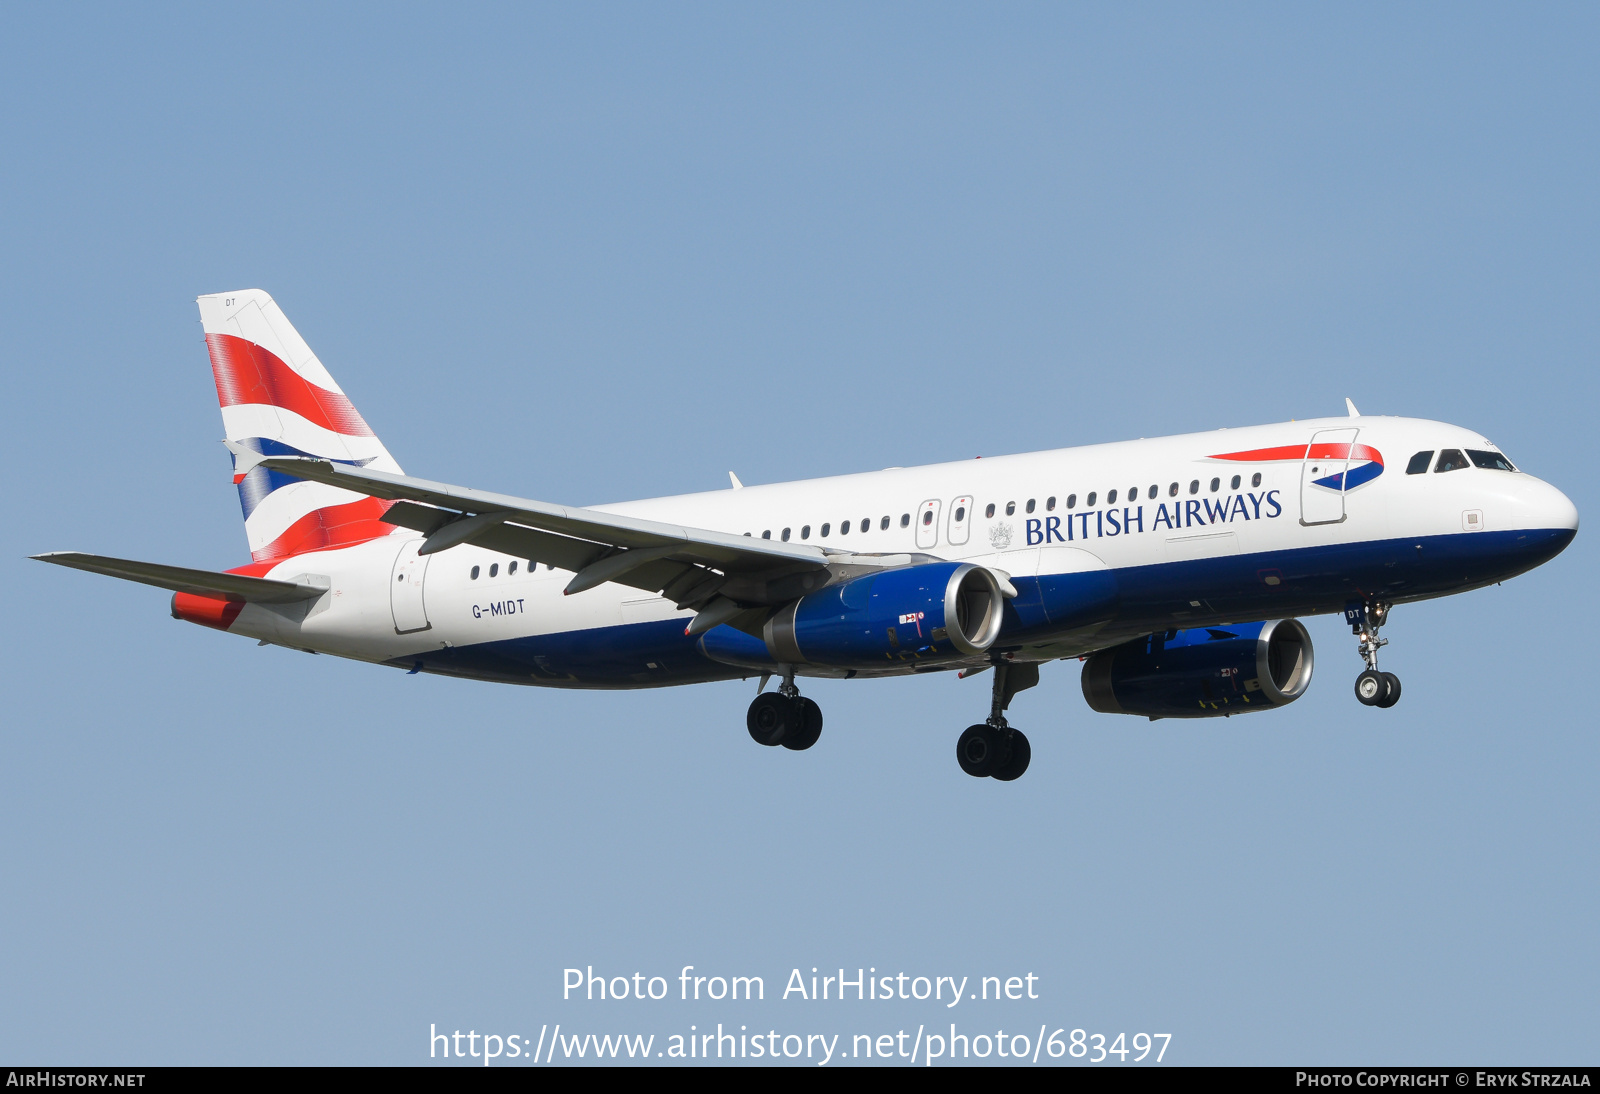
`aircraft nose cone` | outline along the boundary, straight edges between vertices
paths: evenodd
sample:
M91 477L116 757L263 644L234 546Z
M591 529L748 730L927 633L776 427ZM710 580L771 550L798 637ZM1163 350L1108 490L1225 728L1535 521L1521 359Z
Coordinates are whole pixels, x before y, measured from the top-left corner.
M1562 491L1540 480L1528 500L1529 508L1527 525L1532 528L1562 530L1575 533L1579 524L1578 512L1574 504Z
M1575 537L1579 522L1576 506L1563 492L1543 481L1530 477L1525 482L1519 506L1520 511L1518 524L1524 530L1518 541L1529 555L1532 565L1539 565L1561 553Z

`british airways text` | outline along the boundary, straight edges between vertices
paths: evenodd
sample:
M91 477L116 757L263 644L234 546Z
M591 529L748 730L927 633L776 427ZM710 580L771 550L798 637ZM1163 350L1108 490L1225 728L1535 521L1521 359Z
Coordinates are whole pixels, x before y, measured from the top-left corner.
M1234 519L1253 520L1277 518L1283 510L1275 488L1260 494L1246 493L1225 496L1219 500L1197 498L1158 504L1146 523L1146 505L1132 506L1116 509L1090 510L1058 516L1026 519L1025 525L1027 546L1110 537L1166 527L1172 529L1230 522Z

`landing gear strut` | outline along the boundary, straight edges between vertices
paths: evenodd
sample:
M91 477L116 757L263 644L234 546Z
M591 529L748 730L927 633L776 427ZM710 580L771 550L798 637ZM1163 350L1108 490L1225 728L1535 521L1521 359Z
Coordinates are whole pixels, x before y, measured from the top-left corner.
M1359 640L1358 651L1368 667L1356 678L1355 689L1356 697L1363 705L1387 708L1398 702L1401 694L1401 683L1396 675L1378 670L1378 650L1389 642L1378 634L1386 619L1391 606L1385 601L1372 600L1348 606L1344 616Z
M782 746L795 751L807 750L819 739L823 722L820 707L813 701L801 695L794 683L793 668L785 669L783 681L775 693L759 693L747 712L747 729L757 743L768 746Z
M1031 745L1023 733L1009 725L1004 714L1015 694L1037 684L1039 677L1039 666L1031 664L1011 664L1002 662L995 665L990 715L986 722L971 726L959 736L956 749L958 763L964 772L975 777L991 777L1001 781L1011 781L1020 777L1027 769L1031 760Z

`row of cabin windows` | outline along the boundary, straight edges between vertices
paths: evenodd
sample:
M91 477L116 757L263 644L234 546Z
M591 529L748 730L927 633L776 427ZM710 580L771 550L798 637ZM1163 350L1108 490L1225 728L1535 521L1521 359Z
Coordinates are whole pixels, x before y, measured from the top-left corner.
M839 523L837 530L839 535L849 535L855 522L847 520ZM824 522L818 530L821 537L828 538L834 529L832 522ZM861 518L858 525L859 532L864 534L871 530L872 518ZM1113 489L1107 492L1105 505L1115 505L1120 491ZM887 531L891 527L892 516L886 515L879 519L879 530ZM1075 509L1078 499L1076 493L1066 496L1064 508ZM966 519L965 506L958 506L953 518L958 524ZM1140 498L1140 487L1127 490L1127 501L1131 503ZM1148 489L1148 498L1154 501L1160 494L1160 485L1152 484ZM1098 492L1091 491L1085 498L1085 505L1092 508L1097 502ZM1174 481L1167 488L1168 497L1177 497L1181 485ZM1051 496L1045 500L1045 511L1055 511L1058 498ZM1200 493L1201 480L1191 480L1188 491L1191 495ZM908 528L911 522L911 514L903 513L898 522L900 528ZM810 538L812 526L803 524L798 538L805 540ZM922 523L930 527L935 517L931 510L923 512ZM1230 489L1239 490L1242 480L1241 475L1233 475L1230 482ZM1212 478L1208 489L1215 494L1221 487L1221 478ZM1036 498L1025 501L1025 512L1030 514L1036 511ZM1016 510L1016 501L1007 501L1004 515L1013 516ZM985 510L985 517L994 518L996 511L996 503L989 503ZM786 542L791 540L792 528L781 529L780 538ZM517 573L518 561L511 561L506 568L508 576ZM1258 488L1263 477L1258 471L1252 476L1251 485ZM499 563L491 563L488 577L498 577ZM480 566L471 567L470 576L474 581L480 577ZM771 529L761 532L761 538L770 540L773 534ZM537 564L529 563L530 573ZM1430 456L1431 452L1418 455Z
M837 531L840 536L849 535L855 522L847 520L839 523ZM864 534L871 530L873 521L871 517L859 519L859 533ZM824 522L818 530L821 537L828 538L835 528L831 522ZM892 517L884 514L879 521L879 529L885 531L890 528ZM799 539L804 540L809 539L812 531L812 525L805 525L800 528ZM908 512L899 517L899 527L906 528L910 526L911 517ZM786 527L781 530L780 539L786 542L791 540L793 529ZM770 540L773 535L772 529L762 531L760 538ZM745 537L751 537L752 533L746 532Z
M517 574L519 563L516 559L507 564L506 571L508 576ZM499 576L500 563L491 563L487 575L492 578ZM477 580L480 576L480 567L474 564L470 571L470 579ZM537 567L537 562L529 562L527 571L531 574ZM403 581L403 575L399 578Z
M965 506L958 506L954 514L955 523L962 523L966 518ZM834 531L832 523L823 523L819 529L820 536L826 538ZM931 527L935 514L930 510L922 513L922 525ZM861 518L858 529L863 534L871 530L871 518ZM840 535L850 534L852 521L840 522L837 530ZM1005 516L1015 516L1017 502L1011 500L1005 504ZM1152 484L1148 489L1148 499L1155 500L1160 494L1160 485ZM1107 493L1105 505L1114 505L1120 492L1114 489ZM1127 490L1127 501L1131 503L1140 497L1140 487ZM1210 480L1209 491L1215 493L1221 489L1222 479L1217 477ZM1168 496L1177 497L1180 490L1180 483L1174 482L1167 487ZM1075 493L1065 499L1065 509L1075 509L1078 498ZM1030 515L1036 511L1037 499L1028 499L1023 507ZM1053 496L1045 500L1045 511L1055 511L1058 499ZM1202 480L1195 479L1189 485L1189 494L1199 494ZM1238 490L1242 484L1242 475L1233 475L1229 489ZM1085 499L1085 505L1091 507L1097 503L1098 492L1090 492ZM810 539L812 526L805 525L800 528L800 540ZM908 528L912 517L907 513L901 515L898 523L901 528ZM879 520L880 530L889 530L892 518L886 515ZM1262 474L1256 471L1250 480L1254 489L1262 484ZM985 510L985 518L994 518L997 504L989 503ZM790 541L793 528L783 528L780 534L781 541ZM772 530L761 532L762 539L772 539Z
M1116 488L1106 492L1105 505L1115 505L1120 494ZM1141 488L1135 487L1127 490L1126 501L1132 503L1141 497ZM1147 497L1151 500L1157 499L1162 491L1158 483L1148 486ZM1064 508L1071 510L1076 507L1078 498L1077 494L1070 494L1065 498ZM1172 481L1167 488L1167 496L1176 498L1180 491L1180 483ZM1092 491L1083 500L1087 508L1097 505L1098 492ZM1187 492L1192 495L1200 493L1202 480L1191 480ZM1209 482L1209 491L1213 493L1220 491L1223 479L1215 477ZM1045 500L1045 512L1054 511L1057 506L1057 498L1052 496ZM1242 476L1233 475L1228 488L1235 490L1241 488ZM1005 515L1011 516L1015 514L1017 502L1009 500L1005 505ZM1027 499L1024 508L1025 513L1032 514L1036 509L1036 499ZM985 518L994 518L996 511L995 502L986 505ZM1251 483L1252 488L1261 486L1262 476L1258 471L1252 476ZM958 509L955 519L959 523L963 518L963 513ZM925 515L931 522L931 513Z
M1439 451L1437 462L1433 465L1433 472L1438 473L1464 469L1470 466L1486 469L1509 471L1517 470L1501 453L1477 450L1444 449ZM1430 462L1433 462L1434 450L1426 450L1414 454L1408 463L1406 473L1411 476L1428 472Z

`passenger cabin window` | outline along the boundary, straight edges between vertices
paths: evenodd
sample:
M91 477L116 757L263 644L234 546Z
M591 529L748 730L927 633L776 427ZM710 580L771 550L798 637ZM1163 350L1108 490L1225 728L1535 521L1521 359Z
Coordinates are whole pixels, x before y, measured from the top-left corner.
M1445 472L1467 468L1470 464L1462 452L1455 449L1446 449L1441 451L1434 469L1435 473Z
M1200 484L1199 480L1192 480L1189 486L1189 493L1193 495L1198 493Z
M785 542L789 541L791 537L791 529L787 527L781 530L781 540Z
M1477 468L1509 471L1517 470L1501 453L1478 450L1467 450L1467 454Z
M1252 487L1260 487L1262 482L1262 474L1259 472L1253 474L1252 479Z
M1097 492L1091 492L1087 495L1085 505L1091 507L1096 504Z
M923 512L922 523L925 527L931 525L933 521L933 511L930 509Z
M1030 514L1035 511L1035 499L1028 499L1025 506L1025 511Z
M820 536L824 538L828 537L831 527L831 523L824 523L821 527L820 532ZM803 538L805 533L803 531Z
M518 561L512 561L508 566L507 573L508 571L508 576L516 573L518 565Z
M1067 498L1065 504L1065 508L1069 510L1075 508L1077 498L1076 494L1070 494Z
M475 580L479 578L480 572L479 566L475 565L470 569L470 579Z
M1434 450L1426 450L1417 453L1412 456L1406 468L1406 475L1412 475L1423 474L1427 472L1434 454Z
M808 539L811 531L811 526L802 526L800 534L800 538L804 540Z
M904 513L900 519L900 527L905 528L909 527L910 521L910 513Z
M1129 489L1127 495L1129 502L1137 501L1139 496L1139 489L1137 487Z
M1008 517L1014 515L1015 509L1015 501L1008 501L1006 504L1005 512Z
M497 563L491 565L489 571L489 576L492 578L498 576L499 564Z
M1172 497L1177 496L1179 489L1179 485L1176 481L1170 484L1168 491L1168 495Z
M861 533L865 533L870 530L871 522L870 518L862 518L859 530ZM887 518L885 518L885 526L887 526Z
M956 523L959 523L965 520L966 511L964 506L958 506L954 515Z
M768 530L764 530L761 537L765 540L771 540L771 529Z
M840 523L839 530L841 535L848 535L852 526L851 522L847 520Z
M1155 500L1159 494L1159 489L1158 485L1152 484L1148 489L1148 498L1151 500Z
M986 507L985 514L986 518L993 518L995 514L995 503L989 503Z
M1220 478L1214 477L1210 482L1209 491L1214 493L1218 491L1220 487Z
M880 526L881 530L888 530L891 522L890 516L886 515L882 517Z
M1056 507L1056 498L1052 496L1046 499L1046 511L1054 511Z
M1114 489L1109 491L1107 497L1107 504L1112 506L1116 502L1118 494L1117 490Z

